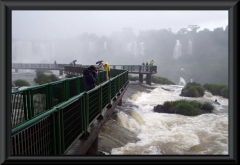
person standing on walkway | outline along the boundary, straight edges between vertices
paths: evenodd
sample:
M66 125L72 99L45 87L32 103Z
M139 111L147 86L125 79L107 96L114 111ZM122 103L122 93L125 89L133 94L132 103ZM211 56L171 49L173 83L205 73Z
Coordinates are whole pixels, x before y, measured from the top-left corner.
M149 65L148 60L146 63L146 70L148 73Z
M84 82L85 90L88 91L94 88L95 88L98 78L98 71L95 66L92 65L87 68L83 70L83 78Z
M150 63L150 72L152 72L152 68L154 63L153 59Z
M142 66L142 71L146 70L145 69L145 63L143 61Z
M109 74L110 70L110 66L109 66L108 62L104 62L103 65L103 67L106 72L106 78L109 79L110 78Z

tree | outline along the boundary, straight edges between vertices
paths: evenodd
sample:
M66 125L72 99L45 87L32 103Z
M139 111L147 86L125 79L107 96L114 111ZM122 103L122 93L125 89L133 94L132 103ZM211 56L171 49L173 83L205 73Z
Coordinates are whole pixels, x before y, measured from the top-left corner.
M30 85L26 80L20 79L18 79L13 82L15 86L21 87L24 86L30 86Z

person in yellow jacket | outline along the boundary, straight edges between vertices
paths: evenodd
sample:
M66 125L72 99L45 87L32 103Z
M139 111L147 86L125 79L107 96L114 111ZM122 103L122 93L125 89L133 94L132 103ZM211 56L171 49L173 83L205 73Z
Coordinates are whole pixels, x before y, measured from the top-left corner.
M106 71L106 76L108 80L109 76L110 75L108 75L110 71L110 67L108 63L109 62L104 62L103 65L104 70Z

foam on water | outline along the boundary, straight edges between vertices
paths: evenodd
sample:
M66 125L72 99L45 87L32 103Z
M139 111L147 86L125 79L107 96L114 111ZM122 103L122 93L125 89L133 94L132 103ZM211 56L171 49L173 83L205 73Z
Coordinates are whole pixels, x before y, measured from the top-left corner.
M185 116L176 114L158 113L153 112L153 107L158 104L162 104L166 101L172 101L180 99L190 99L179 96L183 87L178 85L160 85L158 88L154 89L149 93L143 92L139 92L133 95L132 99L128 101L138 106L135 106L129 115L121 111L118 116L118 120L121 121L123 127L137 134L137 136L140 140L135 143L128 143L122 147L112 149L110 154L131 154L133 155L138 154L149 155L174 154L178 155L185 154L219 154L224 155L228 154L228 114L226 113L214 114L216 113L208 114L204 114L197 116ZM216 98L223 103L227 104L228 100L224 98L219 99L220 97L216 96L212 96L208 93L204 95L204 99L214 100Z

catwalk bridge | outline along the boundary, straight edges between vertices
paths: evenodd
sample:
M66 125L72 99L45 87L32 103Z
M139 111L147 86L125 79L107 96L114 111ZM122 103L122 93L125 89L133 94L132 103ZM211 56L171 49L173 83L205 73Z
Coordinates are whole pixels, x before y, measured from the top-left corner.
M82 69L90 65L79 65L79 64L73 67L68 64L47 64L27 63L12 63L12 69L16 71L14 72L18 72L19 69L33 69L37 71L40 70L59 70L59 74L62 75L63 75L64 71L67 74L76 75L82 75ZM119 69L126 70L131 74L138 74L139 76L139 81L142 82L143 82L143 76L145 73L146 77L146 84L151 85L151 82L152 74L156 74L157 72L157 66L146 66L144 67L140 65L110 65L110 68L115 69Z
M78 71L88 66L85 66L64 66L64 71L76 75L75 77L69 78L62 80L37 86L33 86L25 89L13 91L11 99L12 143L12 155L94 155L98 155L98 134L103 126L112 114L116 106L122 104L122 98L129 85L128 77L129 71L124 69L116 69L112 68L110 72L110 79L106 80L106 71L99 70L97 86L93 89L89 91L84 90L83 78Z

